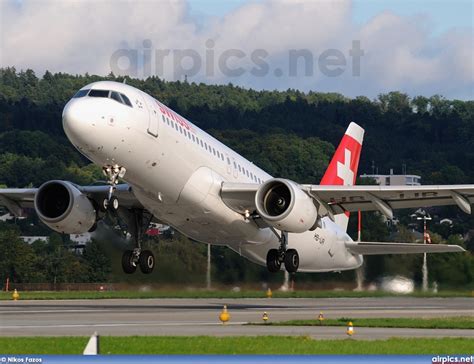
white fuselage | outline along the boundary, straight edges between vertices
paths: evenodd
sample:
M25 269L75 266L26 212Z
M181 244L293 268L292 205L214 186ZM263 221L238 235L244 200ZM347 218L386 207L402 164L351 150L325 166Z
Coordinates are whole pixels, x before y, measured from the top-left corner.
M108 164L117 164L127 169L124 178L133 188L134 194L144 207L160 220L168 224L190 238L201 242L227 246L254 262L264 265L268 250L280 246L277 237L268 229L259 229L255 224L226 206L220 196L221 183L225 181L259 184L272 177L270 175L147 94L128 85L105 81L87 85L83 89L113 90L127 95L134 107L122 104L110 98L96 97L86 97L72 98L63 111L63 125L67 136L77 149L95 163L101 166ZM338 271L356 268L362 264L362 256L349 253L344 243L350 239L346 232L328 218L322 218L322 228L299 234L289 234L289 247L297 249L300 257L299 271L310 272Z

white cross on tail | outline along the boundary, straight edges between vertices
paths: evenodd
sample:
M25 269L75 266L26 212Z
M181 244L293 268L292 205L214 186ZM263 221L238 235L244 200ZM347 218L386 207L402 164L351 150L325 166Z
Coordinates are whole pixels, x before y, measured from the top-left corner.
M351 152L349 149L345 149L344 152L344 164L338 161L337 164L337 176L340 177L343 181L343 185L352 185L354 181L354 173L351 169L350 167L351 159Z

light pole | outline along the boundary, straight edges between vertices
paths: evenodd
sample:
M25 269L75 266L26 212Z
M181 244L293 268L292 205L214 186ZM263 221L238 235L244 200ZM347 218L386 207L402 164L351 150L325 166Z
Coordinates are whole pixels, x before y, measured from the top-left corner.
M211 244L208 244L207 251L207 263L206 280L206 284L207 290L210 290L211 288Z
M427 259L427 255L425 252L423 255L422 277L422 290L427 292L428 288L428 276ZM427 238L427 221L432 220L432 219L424 210L423 212L423 216L419 216L418 215L417 220L423 220L423 240L424 244L426 244L428 239Z

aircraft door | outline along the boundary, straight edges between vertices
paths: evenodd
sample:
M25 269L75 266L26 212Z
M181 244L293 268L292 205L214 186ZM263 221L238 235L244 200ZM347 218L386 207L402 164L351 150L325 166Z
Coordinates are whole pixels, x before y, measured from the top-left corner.
M153 135L154 137L158 137L159 116L159 114L156 108L154 107L151 108L150 113L149 125L147 130L149 134Z
M154 102L154 100L149 97L145 96L145 101L146 107L148 110L149 115L149 119L147 131L149 134L155 137L158 137L158 133L159 121L160 113L158 112L158 108L156 102Z

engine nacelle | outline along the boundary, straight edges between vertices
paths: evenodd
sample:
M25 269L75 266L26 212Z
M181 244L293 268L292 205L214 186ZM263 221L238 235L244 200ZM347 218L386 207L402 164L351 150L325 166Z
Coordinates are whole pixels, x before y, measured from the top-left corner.
M88 197L80 192L72 183L64 181L54 180L45 183L39 188L35 196L34 205L37 213L41 221L54 230L61 233L72 234L79 234L87 232L92 228L96 221L96 211Z
M316 206L315 206L311 197L302 190L298 184L290 180L282 179L272 179L265 182L258 190L255 197L256 208L258 213L270 226L286 232L299 233L309 230L315 226L318 215Z

